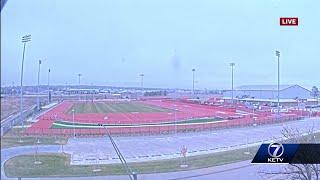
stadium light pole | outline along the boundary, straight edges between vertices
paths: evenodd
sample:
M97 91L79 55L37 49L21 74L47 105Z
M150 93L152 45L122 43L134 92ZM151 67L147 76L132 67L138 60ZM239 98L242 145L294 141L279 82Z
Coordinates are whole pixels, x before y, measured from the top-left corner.
M40 111L40 93L39 95L40 91L40 76L41 62L43 61L39 60L38 63L38 75L37 79L38 77L37 82L37 95L38 93L37 98L37 110Z
M91 95L92 93L92 101L91 101L93 104L94 100L94 95L95 91L93 89ZM93 87L93 83L91 83L91 87Z
M141 90L143 90L143 86L144 74L140 74L141 80Z
M192 87L193 94L195 94L195 70L193 67L192 71L193 75L193 80L192 85L193 89Z
M50 74L51 70L49 67L48 72L48 105L50 102Z
M73 126L73 136L75 139L75 133L76 135L75 130L75 117L74 119L75 114L75 110L73 109L72 108L72 112Z
M178 110L176 107L175 111L175 115L174 113L175 117L175 134L177 134L177 117L176 113Z
M68 82L65 82L65 90L67 90L68 84Z
M278 77L277 92L277 102L278 100L277 109L277 117L280 118L280 51L276 51L276 53L278 64Z
M20 88L20 120L22 124L22 128L24 126L23 117L23 69L24 65L25 53L26 43L31 41L31 35L26 35L22 37L22 43L24 44L23 49L23 55L22 60L21 71ZM21 137L19 138L19 142L22 142Z
M231 80L232 94L232 105L234 105L234 71L235 63L230 63L232 73L231 74Z
M82 74L80 72L78 75L78 80L79 90L80 88L80 86L81 82L80 82ZM80 99L80 91L79 92L79 101Z
M81 81L80 82L81 79L82 73L81 75L79 72L78 77L78 83L80 87Z

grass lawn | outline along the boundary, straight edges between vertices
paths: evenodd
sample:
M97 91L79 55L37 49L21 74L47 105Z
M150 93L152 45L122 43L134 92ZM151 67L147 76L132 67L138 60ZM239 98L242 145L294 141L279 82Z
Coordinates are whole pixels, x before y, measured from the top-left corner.
M142 103L136 102L86 102L77 102L79 103L74 103L72 107L67 111L67 114L72 114L72 109L74 109L76 114L87 113L119 113L140 112L171 112L172 110L159 107L155 106L147 105Z
M19 142L20 136L19 138L19 133L21 130L21 128L13 128L15 129L11 129L7 134L2 137L1 138L1 149L6 148L14 147L19 146L34 145L37 141L38 138L40 142L40 145L47 144L45 145L56 144L66 144L68 140L67 138L63 137L57 137L33 136L21 136L21 138L22 142Z
M58 138L52 137L39 137L33 136L21 137L22 142L19 142L20 137L5 136L3 137L1 137L1 149L6 148L14 147L19 146L35 145L35 144L39 138L40 145L49 145L62 144L66 144L68 140L67 138L61 137L56 137Z
M94 165L72 166L70 165L70 156L61 154L40 154L37 159L43 163L39 165L34 165L34 155L25 155L12 158L5 163L5 172L8 177L36 177L59 176L82 176L105 175L112 175L125 174L125 171L120 164L104 165ZM180 168L181 158L166 160L137 163L130 163L128 164L131 169L139 174L144 173L149 173L166 172L188 170L208 167L220 165L235 162L252 159L258 148L259 147L252 147L248 149L251 153L248 155L243 153L248 150L247 148L216 153L212 154L189 157L187 159L188 168ZM102 172L94 172L92 171L97 168L101 168Z

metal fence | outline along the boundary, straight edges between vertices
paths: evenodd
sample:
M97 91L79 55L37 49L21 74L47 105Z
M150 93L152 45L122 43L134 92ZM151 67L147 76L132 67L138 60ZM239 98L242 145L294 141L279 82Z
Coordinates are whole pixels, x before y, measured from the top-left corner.
M122 136L147 135L166 134L172 134L178 132L189 132L208 131L220 129L232 128L236 127L255 126L266 124L277 123L282 123L288 121L298 120L304 118L303 116L289 116L287 117L281 117L280 119L274 118L264 118L256 120L252 118L248 118L236 120L232 120L221 122L214 123L190 124L182 124L163 126L159 126L151 127L153 126L139 127L140 126L132 127L115 127L109 128L109 132L113 135ZM42 128L39 127L35 128L28 128L24 135L56 136L73 136L74 134L77 136L101 136L106 135L106 131L102 128Z
M16 125L21 124L21 121L26 118L33 114L36 110L36 105L34 105L29 108L23 111L22 115L22 119L21 120L20 113L18 113L7 118L1 121L1 136L2 136L8 132L8 131L12 129L12 127Z

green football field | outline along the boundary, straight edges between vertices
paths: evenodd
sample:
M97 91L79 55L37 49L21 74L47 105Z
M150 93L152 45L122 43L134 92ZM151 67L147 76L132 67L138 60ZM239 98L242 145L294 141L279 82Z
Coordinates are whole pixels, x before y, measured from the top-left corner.
M171 112L172 110L159 107L155 106L148 105L138 102L78 102L73 104L73 106L69 109L68 109L67 113L70 114L72 113L73 108L76 114L91 113L121 113L142 112Z

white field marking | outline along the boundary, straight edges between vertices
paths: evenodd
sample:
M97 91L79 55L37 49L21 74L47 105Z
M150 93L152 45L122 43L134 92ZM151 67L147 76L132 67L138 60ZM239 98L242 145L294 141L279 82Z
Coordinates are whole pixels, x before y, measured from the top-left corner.
M197 125L208 124L212 124L216 123L230 121L228 120L223 120L219 121L208 122L196 123L191 123L177 124L171 123L173 124L149 124L137 125L119 126L110 126L107 128L118 128L123 127L127 128L134 127L150 127L169 126L173 126L178 125L176 126L193 125ZM53 125L55 125L63 127L73 127L94 128L102 128L104 127L96 126L78 125L73 126L72 124L70 125L66 124L62 124L54 122Z
M11 127L14 129L19 128L28 128L32 126L33 125L22 125L24 126L20 125L19 126L15 126Z
M235 113L235 115L241 115L239 116L246 115L250 115L246 113L247 114L241 113Z
M216 111L216 113L224 114L228 114L228 113L220 111Z

